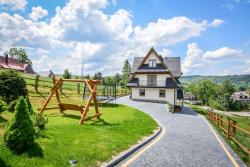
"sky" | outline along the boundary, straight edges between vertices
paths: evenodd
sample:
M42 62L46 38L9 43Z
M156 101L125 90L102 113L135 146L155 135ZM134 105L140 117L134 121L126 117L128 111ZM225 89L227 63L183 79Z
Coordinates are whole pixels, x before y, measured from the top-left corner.
M112 75L121 71L125 60L128 59L132 64L134 56L145 56L151 47L154 47L157 52L164 57L169 56L176 56L181 57L181 69L184 75L219 75L250 74L250 0L141 0L32 0L0 0L0 52L2 53L12 47L18 47L25 48L33 63L33 67L37 72L51 70L56 73L62 73L66 67L74 74L81 74L82 64L84 60L84 75L93 74L100 71L105 75Z

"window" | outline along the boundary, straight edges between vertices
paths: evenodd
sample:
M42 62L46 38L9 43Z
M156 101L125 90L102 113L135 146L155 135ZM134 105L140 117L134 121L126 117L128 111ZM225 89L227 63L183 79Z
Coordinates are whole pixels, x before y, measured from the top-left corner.
M139 96L145 96L145 89L139 89Z
M150 60L149 61L149 67L154 68L152 67L156 67L156 59L152 59Z
M165 90L159 90L159 97L165 97Z
M157 86L157 75L147 75L147 86L153 86L153 87Z

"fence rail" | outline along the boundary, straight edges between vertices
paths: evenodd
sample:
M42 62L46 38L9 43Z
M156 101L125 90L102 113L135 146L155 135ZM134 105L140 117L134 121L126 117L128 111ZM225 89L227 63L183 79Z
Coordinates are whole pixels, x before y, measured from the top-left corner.
M26 77L28 76L23 77L27 83L25 84L35 88L33 89L37 92L38 92L40 88L51 88L53 87L53 83L52 80L50 81L47 79L42 78L38 75L34 77ZM129 94L129 91L118 86L115 87L116 90L114 91L112 87L112 86L99 85L97 92L99 95L108 96L114 96L114 92L118 97L120 96L124 96ZM77 83L67 84L69 83L64 83L61 87L60 89L61 93L65 90L75 91L78 94L82 94L82 93L84 90L84 84ZM88 94L87 91L86 93Z
M209 121L210 121L220 129L223 131L229 141L231 139L240 149L250 156L250 143L249 145L250 140L250 133L249 129L247 130L244 129L238 126L237 127L237 122L234 120L217 113L209 111L208 110L207 116ZM246 144L242 144L245 143L241 140L240 142L240 139L249 140L249 141L246 141Z

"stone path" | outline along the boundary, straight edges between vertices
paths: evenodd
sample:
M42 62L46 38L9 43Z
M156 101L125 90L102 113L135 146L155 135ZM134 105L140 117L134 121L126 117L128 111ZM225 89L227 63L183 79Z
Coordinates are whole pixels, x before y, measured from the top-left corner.
M141 156L128 165L130 166L143 167L141 166L154 167L162 167L166 166L170 167L183 166L187 167L191 166L212 167L230 167L234 165L232 163L221 146L216 139L208 125L202 117L190 109L185 107L182 112L178 113L172 113L167 111L164 104L155 103L139 102L130 100L129 97L122 97L117 99L117 103L126 105L137 108L146 113L160 122L165 129L166 132L160 140L154 145L144 152ZM228 150L233 156L236 160L240 167L244 165L229 147L222 138L222 140Z

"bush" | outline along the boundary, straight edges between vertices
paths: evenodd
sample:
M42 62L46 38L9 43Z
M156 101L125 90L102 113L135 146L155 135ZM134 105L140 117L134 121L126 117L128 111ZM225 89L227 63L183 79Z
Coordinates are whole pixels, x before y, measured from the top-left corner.
M34 121L34 126L38 128L39 130L43 130L45 127L45 125L48 121L49 120L45 118L42 114L38 113L34 113L33 117Z
M248 108L248 103L244 101L241 101L238 100L234 101L230 107L232 111L233 110L238 111L243 110L247 110Z
M28 97L26 97L25 101L28 107L29 114L32 115L34 113L33 110L32 106Z
M11 150L16 153L21 153L27 149L30 145L34 143L34 135L35 133L32 122L28 113L28 107L25 101L24 97L20 97L15 108L14 118L11 121L6 130L4 134L4 142L7 147Z
M4 111L5 111L6 107L6 105L4 101L0 98L0 113Z
M18 99L19 96L23 96L26 97L27 95L27 91L26 84L24 80L17 72L9 70L1 70L0 73L0 94L3 100L9 104L12 101Z

